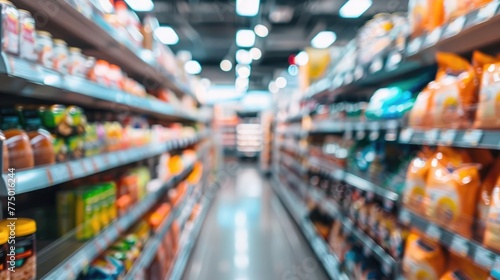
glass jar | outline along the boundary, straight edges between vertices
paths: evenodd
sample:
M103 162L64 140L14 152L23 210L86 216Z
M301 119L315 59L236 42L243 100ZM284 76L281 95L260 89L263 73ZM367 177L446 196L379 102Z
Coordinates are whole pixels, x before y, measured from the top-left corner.
M68 68L68 74L75 76L84 77L85 77L85 67L86 59L83 55L81 51L81 49L72 47L70 49L69 47Z
M51 34L49 32L43 31L37 31L36 34L37 34L36 39L36 51L38 58L38 62L43 66L48 68L52 68L53 66L53 48L54 48Z
M68 63L68 59L69 53L67 45L65 41L58 39L54 39L53 41L54 45L53 54L53 69L63 74L67 74Z
M2 49L7 52L11 54L17 55L19 52L19 13L17 9L10 1L0 0L0 4L2 20Z
M36 40L35 23L34 19L31 14L31 13L25 10L19 10L20 35L19 37L20 39L19 56L24 59L32 61L36 61L37 57L35 49L36 49Z

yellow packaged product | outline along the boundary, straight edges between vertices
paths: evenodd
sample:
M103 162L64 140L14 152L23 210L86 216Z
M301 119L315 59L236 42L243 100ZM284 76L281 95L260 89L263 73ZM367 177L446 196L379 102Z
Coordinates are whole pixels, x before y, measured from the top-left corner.
M478 198L477 209L477 216L476 235L480 240L483 239L485 229L488 216L489 209L492 201L492 193L500 174L500 159L498 159L494 165L490 169L481 186Z
M446 258L441 248L437 245L425 242L423 239L413 237L409 237L407 243L402 266L404 278L408 280L416 280L427 279L438 280L444 272L446 267Z
M495 186L492 192L489 210L488 212L485 229L483 242L485 246L496 251L500 251L500 177L497 181Z
M480 184L479 164L457 164L460 160L460 156L457 156L458 152L454 153L449 153L455 150L449 149L445 152L438 152L435 159L431 160L431 168L427 179L426 192L424 203L426 214L430 220L466 237L472 237L472 226L474 221L477 198ZM465 163L469 160L461 160Z
M404 192L403 193L403 204L409 209L416 213L421 214L424 212L422 206L423 200L425 196L425 187L428 174L430 168L431 152L429 149L424 149L413 159L409 166L407 173Z
M484 65L479 94L479 99L474 126L477 128L489 129L500 128L500 62Z
M434 127L445 128L458 128L469 127L471 123L470 117L470 113L473 107L477 102L475 78L476 77L474 69L470 63L464 59L454 54L446 53L437 53L436 57L439 67L436 79L436 87L430 103L429 111L432 116L430 125Z

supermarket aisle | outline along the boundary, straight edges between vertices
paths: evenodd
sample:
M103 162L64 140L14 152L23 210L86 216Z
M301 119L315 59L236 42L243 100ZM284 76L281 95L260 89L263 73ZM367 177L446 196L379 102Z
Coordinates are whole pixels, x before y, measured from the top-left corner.
M223 186L219 192L205 223L184 275L185 280L213 280L248 280L305 279L317 280L328 279L320 264L314 259L314 254L272 190L269 182L261 177L259 172L255 166L243 163L239 168L232 180Z

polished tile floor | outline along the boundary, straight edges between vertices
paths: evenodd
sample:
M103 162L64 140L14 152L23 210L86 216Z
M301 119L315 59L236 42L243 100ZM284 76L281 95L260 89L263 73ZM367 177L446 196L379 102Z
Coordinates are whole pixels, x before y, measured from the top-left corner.
M278 280L317 280L328 279L319 262L314 258L314 254L272 189L267 179L263 178L255 165L244 163L233 169L233 173L220 189L204 224L198 241L187 266L183 279L188 280Z

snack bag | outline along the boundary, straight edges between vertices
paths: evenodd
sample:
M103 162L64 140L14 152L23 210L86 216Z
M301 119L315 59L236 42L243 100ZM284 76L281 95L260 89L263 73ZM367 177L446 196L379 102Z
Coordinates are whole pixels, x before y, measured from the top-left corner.
M477 102L475 79L476 75L473 67L464 59L456 55L447 53L437 53L437 60L439 67L436 79L435 90L430 102L429 112L432 116L431 121L433 127L446 128L452 127L453 128L468 127L470 124L470 111Z
M491 205L492 201L492 193L500 174L500 159L498 159L495 164L489 171L482 184L479 194L477 206L477 216L476 235L480 240L483 238L488 216L489 209Z
M428 174L430 168L431 154L430 150L426 149L420 152L415 159L413 159L409 166L407 173L404 192L403 193L403 204L409 209L413 211L418 214L423 214L424 212L422 206L423 200L425 196L425 190L426 182Z
M430 102L433 96L436 85L434 82L431 82L423 91L419 93L414 104L412 109L409 115L409 126L418 128L419 127L427 127L429 124L429 112Z
M455 275L460 275L466 278L452 278L455 279L460 279L483 280L487 280L489 276L489 272L478 266L474 262L468 258L459 256L451 252L449 255L450 258L449 263L449 272L455 272ZM454 274L449 274L452 275Z
M443 22L443 0L409 0L409 20L413 36L417 36L421 34L426 31L430 31L441 25Z
M431 161L431 168L427 179L426 192L424 203L425 211L429 219L466 237L472 237L472 227L474 219L478 192L480 184L479 165L475 164L456 164L458 159L453 159L448 152L438 152L436 158Z
M479 95L479 102L477 106L476 118L474 125L477 128L482 128L491 129L500 127L500 77L499 79L500 71L500 62L484 65Z
M484 236L483 242L485 246L496 251L500 251L500 180L497 180L496 185L493 190L491 197L490 205L486 221Z
M405 251L406 253L402 263L404 277L408 280L414 280L427 279L438 280L440 276L444 273L446 265L445 255L439 246L426 242L422 239L413 237L409 237Z

